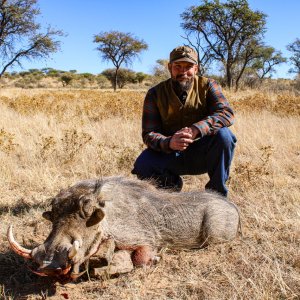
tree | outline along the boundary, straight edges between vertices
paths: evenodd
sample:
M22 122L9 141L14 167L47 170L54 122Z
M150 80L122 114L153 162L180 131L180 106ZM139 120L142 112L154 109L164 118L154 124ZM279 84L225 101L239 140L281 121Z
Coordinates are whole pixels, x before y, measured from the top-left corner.
M280 51L276 51L273 47L262 47L257 50L259 57L254 60L251 66L252 69L255 70L257 76L260 80L261 82L269 73L269 78L275 71L275 66L280 64L286 62L286 58L282 57L282 53Z
M58 51L60 44L55 38L64 34L61 31L52 29L51 27L48 27L45 32L41 32L41 25L34 20L40 13L39 9L36 6L37 0L0 0L0 78L6 70L16 64L22 67L21 61L25 59L29 60L45 58L49 56L52 53Z
M148 74L146 74L142 72L137 72L135 75L135 77L136 81L140 84L146 79L149 77Z
M133 71L129 69L121 68L119 68L118 73L118 80L117 82L118 88L122 89L126 84L131 83L135 83L136 81L136 73ZM104 75L111 83L113 87L115 83L115 70L113 69L106 69L108 70L104 70L101 74Z
M294 67L289 70L290 73L295 73L299 75L300 73L300 40L298 37L295 41L287 46L287 50L291 52L292 52L293 55L290 58L290 60L293 66Z
M134 58L138 57L139 53L143 51L148 49L148 45L144 41L132 36L132 33L124 33L117 31L111 31L109 32L104 32L94 36L94 42L100 45L96 48L102 55L102 59L105 61L111 61L115 67L114 81L113 86L114 90L116 90L118 83L118 72L122 64L128 65L131 64Z
M64 87L70 85L74 78L74 75L71 73L64 73L60 78Z
M186 30L186 35L182 37L186 40L187 40L189 46L193 48L197 52L198 56L198 66L199 64L198 74L202 76L206 73L209 68L213 58L213 54L211 48L205 43L201 34L199 31L192 31Z
M96 77L96 81L100 88L104 88L109 86L110 83L108 79L102 74L98 74Z
M261 44L261 40L265 31L266 15L258 11L252 11L249 7L247 0L232 0L222 3L218 0L203 0L203 5L197 6L193 6L187 9L181 16L184 22L180 25L188 32L199 32L203 38L205 42L212 52L213 58L217 60L223 65L225 73L228 88L234 86L238 89L239 81L246 67L250 62L258 56L256 50Z
M153 70L152 72L154 77L157 77L159 81L168 79L170 77L170 73L168 67L168 65L169 61L165 59L158 59L157 61L156 59L156 64L153 68Z

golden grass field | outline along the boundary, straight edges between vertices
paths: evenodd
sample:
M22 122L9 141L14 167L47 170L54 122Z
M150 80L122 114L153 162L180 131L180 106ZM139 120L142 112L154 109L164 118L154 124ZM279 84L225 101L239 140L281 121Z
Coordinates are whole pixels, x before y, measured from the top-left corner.
M0 299L300 299L300 101L300 96L290 92L275 93L251 90L236 93L224 91L236 113L236 122L231 128L237 137L238 142L228 184L231 199L241 210L243 236L227 244L215 245L200 250L186 251L162 249L162 259L156 266L146 269L138 268L128 274L102 280L84 277L76 283L63 286L48 279L34 275L26 267L26 262L11 251L6 238L6 231L9 224L14 224L16 238L22 245L31 248L44 241L50 229L50 223L42 218L41 214L49 204L48 199L64 188L81 179L124 174L129 177L133 162L144 146L141 139L141 112L145 91L133 91L71 90L65 89L37 90L0 89L0 162L1 166L0 191L1 244L0 251ZM184 176L184 190L203 190L208 176Z

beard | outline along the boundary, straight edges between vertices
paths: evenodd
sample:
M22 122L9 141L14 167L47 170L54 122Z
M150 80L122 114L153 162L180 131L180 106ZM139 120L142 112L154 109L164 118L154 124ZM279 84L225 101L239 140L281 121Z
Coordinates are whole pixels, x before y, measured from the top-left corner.
M177 95L181 95L184 92L188 92L191 88L193 83L194 77L195 76L190 76L190 77L182 75L178 75L175 79L173 77L172 80L172 85L174 90ZM183 79L185 80L182 80Z

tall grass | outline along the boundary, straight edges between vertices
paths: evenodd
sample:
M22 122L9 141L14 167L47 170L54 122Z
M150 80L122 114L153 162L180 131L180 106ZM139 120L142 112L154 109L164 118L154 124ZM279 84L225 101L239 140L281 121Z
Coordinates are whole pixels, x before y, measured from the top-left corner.
M49 224L41 218L41 212L48 204L48 198L80 179L122 174L129 177L134 160L144 147L141 140L141 112L145 91L121 91L117 92L90 90L53 90L35 90L25 91L13 89L0 91L0 162L1 166L0 183L1 252L0 257L0 294L4 299L15 298L18 294L35 299L35 292L41 298L63 299L61 294L66 294L72 299L193 299L299 299L300 291L300 179L300 97L291 93L278 94L255 91L248 91L237 93L225 92L236 112L236 121L232 129L238 139L236 151L228 184L231 199L240 207L244 237L223 245L217 245L196 251L172 251L166 248L162 253L163 260L156 266L149 269L137 269L132 273L104 281L95 280L78 282L73 288L51 285L49 281L36 277L26 270L23 261L10 252L5 236L8 223L15 223L17 239L29 248L43 241L49 231ZM203 190L208 176L184 176L184 190Z

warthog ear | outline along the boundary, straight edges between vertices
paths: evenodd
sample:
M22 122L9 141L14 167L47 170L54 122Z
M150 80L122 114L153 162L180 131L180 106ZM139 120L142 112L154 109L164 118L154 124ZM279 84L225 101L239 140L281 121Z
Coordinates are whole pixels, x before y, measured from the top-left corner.
M105 182L97 192L98 193L96 197L98 204L102 206L103 208L105 205L105 201L110 201L111 199L112 191L114 188L114 182Z
M52 222L52 212L50 211L45 211L47 212L43 212L42 217L43 215L43 219L44 217L47 221L48 220Z
M103 219L105 215L102 209L98 208L99 209L95 209L95 210L91 216L87 221L86 223L87 227L89 227L97 224Z

